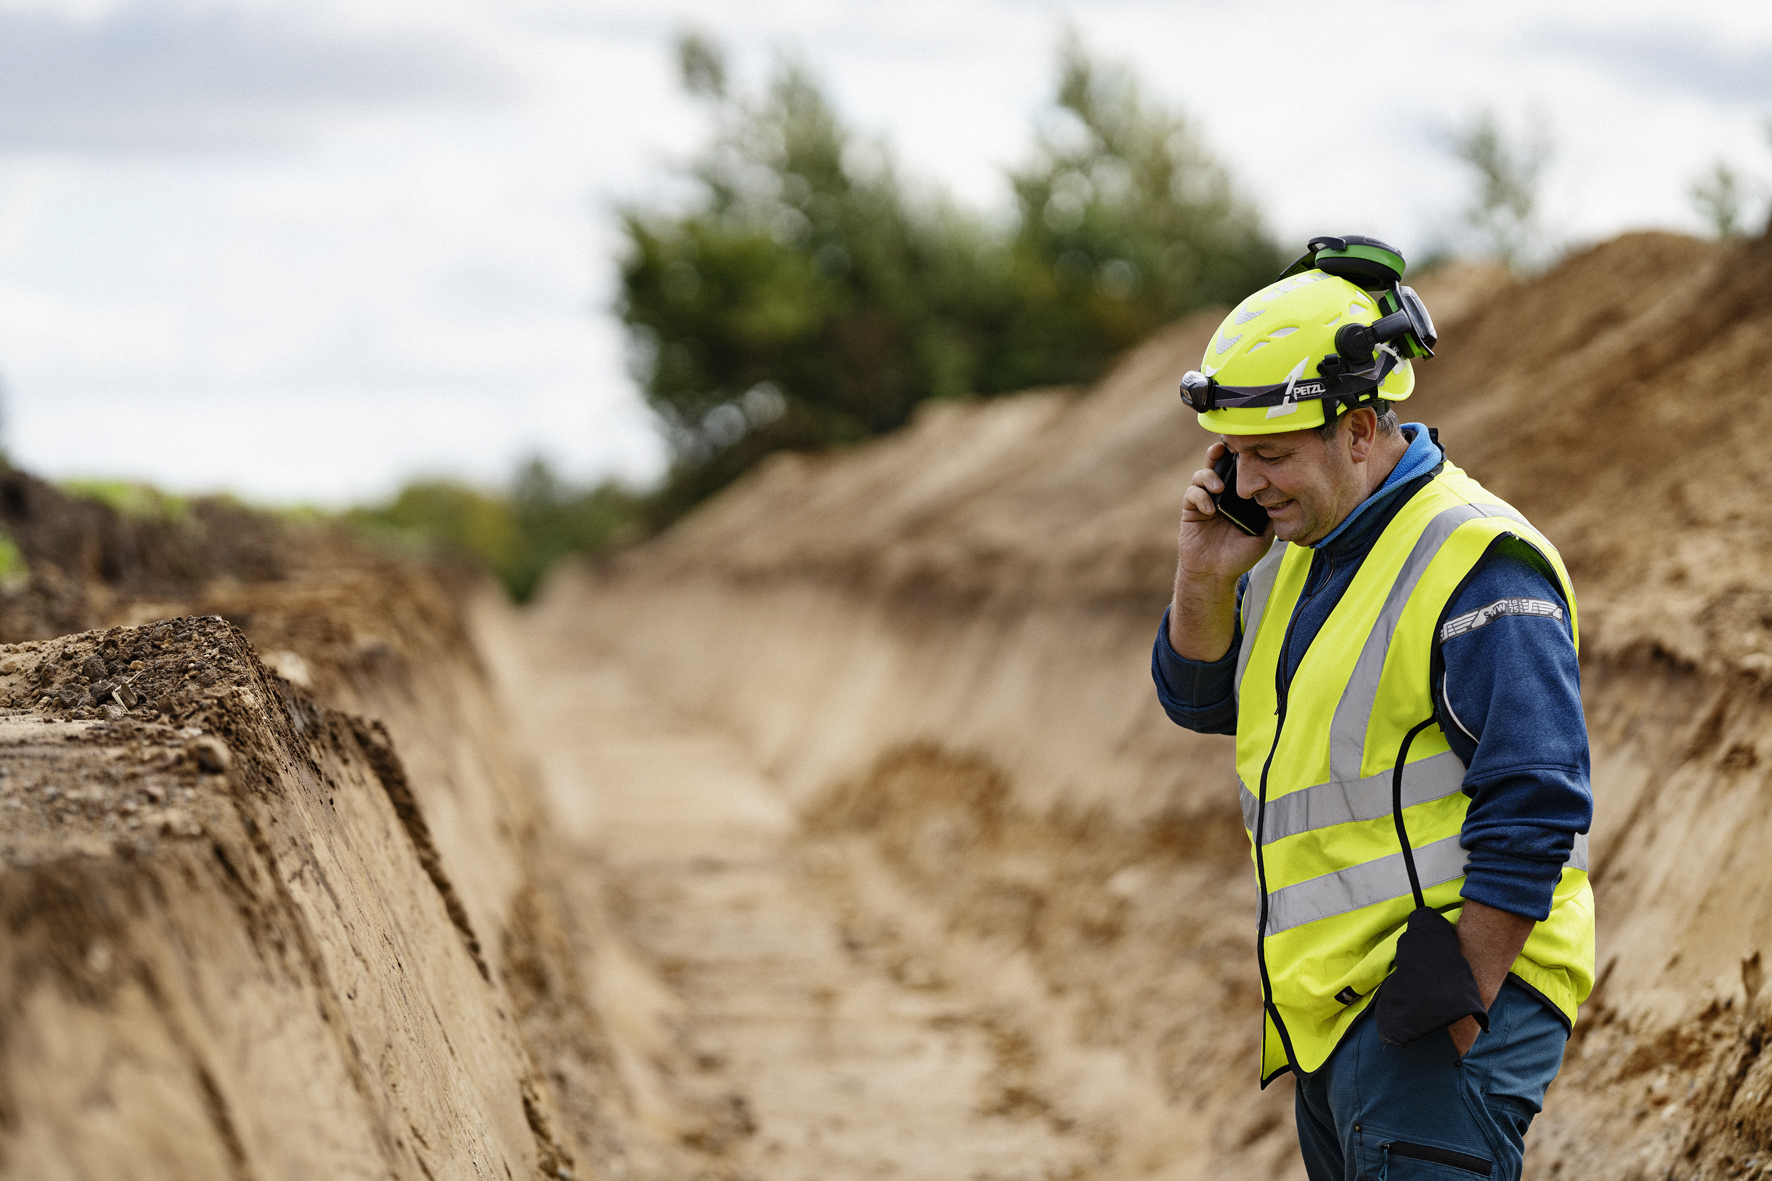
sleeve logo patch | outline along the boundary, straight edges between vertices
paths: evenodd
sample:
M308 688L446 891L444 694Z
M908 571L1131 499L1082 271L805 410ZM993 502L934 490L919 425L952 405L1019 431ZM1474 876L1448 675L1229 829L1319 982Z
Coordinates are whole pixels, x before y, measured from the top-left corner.
M1448 620L1441 630L1440 639L1441 643L1484 626L1497 618L1505 616L1530 616L1564 620L1564 611L1560 605L1546 600L1529 598L1506 598L1498 600L1479 609Z

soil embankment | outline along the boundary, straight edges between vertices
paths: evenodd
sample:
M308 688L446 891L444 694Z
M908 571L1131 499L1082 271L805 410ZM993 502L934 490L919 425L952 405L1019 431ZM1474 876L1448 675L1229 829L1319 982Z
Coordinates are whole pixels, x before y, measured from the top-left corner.
M371 559L334 536L288 530L224 506L200 506L180 520L134 521L7 471L0 506L31 567L31 583L6 590L0 668L0 944L0 1175L24 1178L548 1177L619 1175L625 1151L615 1129L624 1098L566 938L532 785L462 623L461 607L429 573ZM574 1009L564 1037L543 1036L558 1009Z
M1248 928L1254 906L1227 742L1179 733L1159 713L1147 683L1148 650L1167 592L1180 491L1206 442L1174 398L1176 375L1196 362L1215 317L1201 316L1137 350L1092 391L1049 391L977 406L932 406L902 435L841 456L779 458L660 541L617 562L558 579L529 627L535 647L620 671L637 691L728 739L774 784L799 825L785 849L847 865L844 930L891 929L892 957L928 967L928 993L990 1018L1016 1048L1012 1103L980 1086L974 1114L1087 1136L1095 1151L1077 1175L1200 1177L1294 1172L1288 1088L1252 1089L1257 1010ZM1445 331L1407 416L1436 424L1455 459L1531 516L1565 552L1582 598L1585 672L1598 808L1593 844L1603 976L1529 1153L1531 1175L1684 1176L1757 1169L1770 1159L1761 951L1772 925L1762 860L1766 686L1772 678L1772 611L1764 605L1772 441L1763 377L1772 361L1772 242L1720 246L1643 233L1591 249L1523 288L1467 272L1423 288Z

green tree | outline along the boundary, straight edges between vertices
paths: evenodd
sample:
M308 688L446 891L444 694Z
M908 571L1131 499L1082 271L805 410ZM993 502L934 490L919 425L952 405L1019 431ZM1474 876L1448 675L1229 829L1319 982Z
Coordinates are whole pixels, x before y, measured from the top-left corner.
M673 458L671 475L648 509L654 527L667 523L775 449L809 449L859 440L899 427L923 399L989 395L1045 384L1089 380L1115 355L1169 318L1203 304L1237 300L1278 271L1280 255L1182 117L1147 100L1128 71L1092 62L1073 38L1062 47L1057 109L1072 133L1049 129L1027 167L1012 176L1018 217L1006 227L902 181L884 146L844 128L820 87L802 65L783 61L758 97L734 93L717 46L690 35L677 46L683 83L710 111L715 134L687 170L694 194L682 209L661 210L629 205L620 211L626 240L617 309L629 331L635 375L665 428Z
M566 484L542 461L535 458L520 467L508 491L484 491L451 479L425 479L409 482L386 504L350 509L345 520L372 539L407 551L451 553L470 560L490 571L519 603L530 598L553 563L570 554L603 552L636 539L641 531L642 499L609 481L585 489Z
M1741 231L1743 207L1748 187L1742 175L1720 158L1711 167L1691 184L1689 194L1695 208L1718 239L1737 237Z
M802 66L784 62L759 99L729 94L720 53L705 40L688 36L678 46L684 85L709 105L715 136L689 169L698 194L687 213L622 209L627 245L618 310L631 332L637 377L664 425L675 463L655 508L661 524L723 485L766 452L862 439L901 425L923 397L964 395L975 384L975 351L964 341L972 284L959 265L982 230L939 204L914 208L882 146L853 135L839 123L826 97Z
M1453 153L1475 172L1476 189L1464 212L1464 222L1478 234L1486 251L1515 271L1528 267L1543 247L1543 233L1538 214L1542 176L1553 152L1548 134L1541 123L1518 137L1505 132L1493 110L1484 109L1449 137Z
M1129 68L1094 61L1073 33L1061 43L1054 117L1041 131L1032 161L1012 176L1019 214L1014 250L1016 311L992 374L996 389L1014 389L1051 381L1084 381L1099 373L1112 356L1183 313L1210 304L1234 303L1275 276L1286 261L1263 229L1255 208L1237 194L1227 171L1210 155L1189 119L1151 100Z

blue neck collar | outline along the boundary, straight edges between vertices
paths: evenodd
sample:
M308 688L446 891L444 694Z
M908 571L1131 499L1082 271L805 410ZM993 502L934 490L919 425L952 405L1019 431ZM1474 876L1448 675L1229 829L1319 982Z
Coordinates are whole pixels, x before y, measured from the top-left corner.
M1329 545L1342 535L1368 510L1388 499L1405 483L1430 472L1445 459L1442 450L1431 441L1426 426L1420 423L1407 423L1401 428L1410 445L1395 467L1378 489L1363 501L1326 536L1312 545L1312 549L1320 549Z

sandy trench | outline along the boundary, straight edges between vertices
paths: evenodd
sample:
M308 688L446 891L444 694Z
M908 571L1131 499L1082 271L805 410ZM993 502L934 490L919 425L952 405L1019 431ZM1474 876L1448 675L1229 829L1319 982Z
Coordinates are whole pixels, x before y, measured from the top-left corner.
M1029 1039L1006 1030L1039 1014L1018 1011L1019 993L1038 986L1008 963L939 962L939 919L906 896L863 847L808 841L776 785L735 738L649 695L619 663L597 660L551 621L490 608L479 616L484 649L539 768L547 802L593 889L604 892L621 946L598 955L604 1016L633 1032L650 1020L659 1030L637 1040L667 1043L634 1073L639 1088L658 1088L647 1132L628 1145L637 1168L690 1168L720 1176L795 1179L887 1177L1002 1181L1095 1175L1117 1133L1045 1104L1018 1104L1008 1076L1026 1074Z

